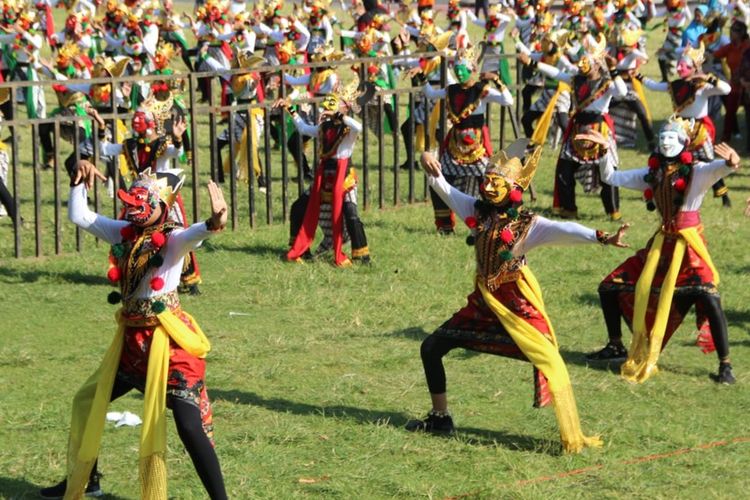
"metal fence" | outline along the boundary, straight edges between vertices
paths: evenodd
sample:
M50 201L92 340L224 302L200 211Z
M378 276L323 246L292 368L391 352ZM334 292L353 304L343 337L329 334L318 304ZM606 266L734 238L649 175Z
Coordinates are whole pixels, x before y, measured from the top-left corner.
M0 88L8 87L14 96L32 86L41 86L50 97L53 84L111 84L111 112L100 116L116 130L116 120L129 120L133 113L118 113L114 90L124 83L137 84L177 80L185 83L184 102L191 140L189 146L190 158L187 163L174 165L185 170L187 180L182 190L189 221L197 221L209 214L202 202L207 179L223 180L230 210L229 224L232 230L244 224L254 228L262 219L267 224L288 220L290 204L306 187L300 167L290 162L287 128L281 125L274 147L270 124L279 110L272 110L272 100L268 98L262 103L221 105L218 98L221 80L250 71L238 69L224 72L114 77L84 80L27 82L19 81L0 83ZM66 152L71 160L80 158L82 125L91 122L94 162L100 166L97 124L86 116L60 115L44 118L20 118L21 107L11 98L11 120L6 116L2 124L9 132L9 186L16 208L12 253L15 257L61 253L72 249L62 210L68 184L63 156ZM378 208L427 200L427 182L418 165L419 151L403 152L400 127L403 119L411 121L409 130L414 131L415 108L423 91L420 86L394 89L378 89L369 105L363 106L358 117L364 128L351 164L359 170L360 204L365 211L376 203ZM265 79L273 75L283 80L284 74L332 66L343 80L349 80L345 72L356 72L364 78L369 64L397 64L422 57L441 57L440 78L443 86L447 80L447 58L432 53L377 58L349 59L332 62L253 68ZM514 138L518 136L518 119L520 111L520 65L516 66L516 84L510 87L516 96L514 108L487 105L487 122L498 148L505 146L509 121ZM235 114L246 113L251 117L255 109L264 118L260 140L248 131L247 151L249 182L239 182L236 158L240 145L235 139ZM120 211L117 196L111 197L98 185L91 194L95 211L117 217ZM52 128L54 158L48 170L40 162L40 128ZM218 138L223 126L228 128L230 141L226 148L230 158L230 171L222 176ZM263 194L253 181L252 160L257 139L262 174L268 182ZM209 101L200 102L199 83L203 78L210 81ZM446 108L442 101L437 137L439 143L446 128ZM75 228L74 249L79 252L83 245L82 233ZM310 166L317 165L317 145L314 138ZM391 113L393 129L385 133L385 115ZM426 149L434 148L428 129L424 127ZM33 253L29 251L29 230L33 224ZM305 98L293 102L314 104L321 99ZM110 172L118 172L118 161L117 157L109 166ZM287 97L283 83L278 88L278 97ZM399 168L407 157L413 160L406 168ZM312 105L312 119L317 120L317 107ZM122 178L114 186L122 188ZM514 59L514 54L499 57ZM72 144L65 144L64 135Z

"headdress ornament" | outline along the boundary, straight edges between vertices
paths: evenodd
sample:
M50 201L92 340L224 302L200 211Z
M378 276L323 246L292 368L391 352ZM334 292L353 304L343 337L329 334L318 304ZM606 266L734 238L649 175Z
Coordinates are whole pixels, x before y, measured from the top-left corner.
M695 68L700 68L705 60L705 45L701 42L697 48L695 48L689 45L685 47L685 48L681 57L690 59L693 63Z
M175 202L178 194L185 180L185 176L181 169L170 169L152 173L151 168L147 168L136 177L131 187L144 187L153 195L158 197L159 201L163 202L167 208L171 208Z
M534 177L543 148L529 141L529 139L524 138L517 140L505 149L495 154L491 159L485 174L494 174L502 177L526 190Z

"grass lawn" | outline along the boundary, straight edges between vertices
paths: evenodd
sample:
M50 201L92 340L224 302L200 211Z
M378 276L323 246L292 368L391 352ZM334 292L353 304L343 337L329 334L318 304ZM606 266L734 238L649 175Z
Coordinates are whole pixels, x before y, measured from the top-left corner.
M449 439L405 432L404 423L430 409L419 354L420 341L464 304L473 282L474 250L463 243L468 230L460 227L457 237L443 238L435 235L430 205L422 203L378 210L376 201L362 214L373 256L372 266L341 270L324 261L295 266L279 260L287 245L288 227L279 223L249 229L246 214L235 229L206 242L198 254L204 278L201 297L183 297L183 307L195 316L212 342L207 382L214 405L215 438L229 494L233 498L604 498L629 497L669 498L744 497L750 484L746 471L750 440L747 423L750 347L747 279L750 257L744 252L750 220L741 216L750 181L744 172L727 179L735 206L727 211L708 194L703 211L706 238L720 275L737 386L717 386L707 376L717 369L716 355L703 355L695 345L691 314L660 357L660 374L638 387L621 381L614 367L587 366L583 354L601 346L606 336L596 291L599 281L634 250L643 246L658 225L656 215L646 211L639 193L622 191L623 219L634 224L627 237L633 250L578 246L540 249L529 255L529 263L539 279L575 391L584 431L603 435L605 447L574 456L561 455L553 409L532 409L532 367L522 362L454 350L446 359L451 409L460 432ZM0 498L35 498L37 488L57 482L65 475L65 453L72 395L96 367L114 334L114 307L107 304L106 247L85 234L82 253L74 252L74 228L65 219L63 255L51 257L51 172L42 172L44 257L33 258L32 168L21 168L24 258L13 259L12 226L7 219L0 219L0 384L6 388L0 409ZM107 498L138 498L137 459L139 429L106 425L99 462ZM202 487L172 425L168 428L169 497L179 499L205 498ZM556 151L546 150L535 180L539 198L529 208L548 216ZM605 220L599 199L578 192L582 224L613 231L618 224ZM142 413L142 396L134 392L111 404L111 410ZM654 116L662 120L671 111L668 96L648 93ZM621 150L621 169L645 166L646 154ZM371 173L371 200L377 200L377 175ZM654 78L659 72L654 60L645 71ZM240 200L247 198L247 188L239 185ZM201 179L207 179L207 167L201 166ZM422 173L416 175L421 197Z

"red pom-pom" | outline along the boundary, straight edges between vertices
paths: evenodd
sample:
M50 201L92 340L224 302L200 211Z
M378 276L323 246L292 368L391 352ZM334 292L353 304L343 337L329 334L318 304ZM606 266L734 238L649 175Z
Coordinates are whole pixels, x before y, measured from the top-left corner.
M509 200L513 203L519 203L522 199L522 191L521 191L517 189L513 189L509 194Z
M107 274L107 277L110 282L115 283L119 282L121 278L121 272L119 268L120 267L114 266L109 269L109 270Z
M127 225L120 230L121 237L125 240L130 241L135 239L136 233L135 229L133 225Z
M501 240L505 243L507 244L513 241L514 237L514 235L512 231L511 230L506 228L501 231L500 236Z
M680 162L687 165L691 165L693 162L693 154L689 151L682 151L684 152L680 153L679 158Z
M657 157L655 156L650 156L648 162L648 167L651 169L655 169L659 167L659 163L660 163Z
M377 74L379 71L378 67L374 65L370 65L369 67L368 65L368 74L373 75Z
M643 195L646 201L650 201L653 197L653 191L651 188L647 188L646 190L645 188Z
M164 234L161 232L157 231L151 234L151 241L152 245L156 248L161 248L166 242L166 238Z
M674 183L674 187L677 191L682 192L686 189L687 185L687 184L684 178L678 178Z
M465 222L467 226L471 229L472 229L476 228L477 224L477 220L474 216L470 216L465 218Z
M163 278L159 277L153 277L150 282L150 286L154 291L158 291L161 290L164 286L164 282Z

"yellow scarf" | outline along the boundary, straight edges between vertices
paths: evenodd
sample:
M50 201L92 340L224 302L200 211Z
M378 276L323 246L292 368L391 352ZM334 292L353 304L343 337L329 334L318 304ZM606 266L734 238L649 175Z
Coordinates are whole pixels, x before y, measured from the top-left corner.
M660 230L655 236L642 272L636 284L634 309L632 321L633 327L633 336L628 358L621 368L621 376L628 381L641 383L658 372L657 363L660 354L671 307L676 283L687 246L691 248L706 262L713 274L715 286L719 284L719 276L706 247L695 226L677 231L680 237L676 241L668 270L661 287L653 326L649 332L646 325L646 315L653 281L662 251L664 232Z
M540 286L529 268L525 266L521 269L522 277L516 282L524 298L542 314L548 326L551 339L545 336L525 320L518 316L497 300L481 281L477 279L477 284L487 305L494 313L513 340L535 367L541 371L548 380L560 431L563 448L566 453L579 453L585 447L600 447L602 443L598 436L585 436L581 430L577 407L566 367L559 353L553 329L545 311Z
M249 182L247 145L248 141L248 127L246 126L243 131L239 145L235 147L235 156L239 173L239 179ZM249 110L248 117L250 132L253 138L257 138L258 132L258 127L257 120L258 116L263 117L263 109L259 108L254 108ZM258 150L258 140L252 141L252 160L254 173L256 178L261 174L260 160ZM225 173L231 173L231 158L228 154L223 163L223 169Z
M139 466L142 498L150 500L167 500L165 452L166 448L166 387L168 378L170 338L188 353L203 359L210 349L210 343L191 315L183 312L195 331L189 327L168 308L157 316L161 324L154 329L148 363L144 401L143 423L140 440ZM116 314L117 332L97 371L86 381L74 398L68 449L68 473L65 500L81 499L90 473L98 454L105 421L105 417L120 360L126 327L120 309Z
M545 144L554 113L557 99L564 92L570 92L571 88L567 83L560 81L558 84L556 91L551 98L544 112L538 121L531 138L532 143L541 145Z

